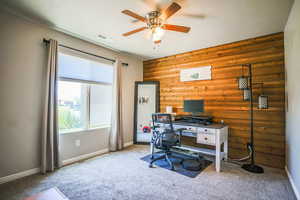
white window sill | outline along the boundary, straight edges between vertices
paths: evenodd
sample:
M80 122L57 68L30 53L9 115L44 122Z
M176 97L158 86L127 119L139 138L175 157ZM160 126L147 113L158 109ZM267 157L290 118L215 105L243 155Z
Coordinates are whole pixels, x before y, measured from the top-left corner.
M111 125L101 125L103 126L95 127L96 128L82 129L72 130L70 131L60 132L59 135L71 134L76 133L82 133L94 131L104 129L111 128Z

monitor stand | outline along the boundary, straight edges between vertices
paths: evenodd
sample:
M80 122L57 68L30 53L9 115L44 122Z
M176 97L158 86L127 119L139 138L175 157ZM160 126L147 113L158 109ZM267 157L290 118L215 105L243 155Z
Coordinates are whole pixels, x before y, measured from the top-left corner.
M195 112L197 113L193 113L189 116L192 117L209 117L209 115L204 114L206 113L199 112Z
M203 114L205 113L192 113L192 115L188 115L178 116L180 118L177 120L190 123L209 124L213 123L212 122L212 118L213 119L211 116L205 115Z

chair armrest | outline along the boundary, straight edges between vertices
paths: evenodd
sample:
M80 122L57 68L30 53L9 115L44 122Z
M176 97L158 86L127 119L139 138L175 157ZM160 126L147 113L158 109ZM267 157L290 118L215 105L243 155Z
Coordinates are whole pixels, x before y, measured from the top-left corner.
M178 132L179 132L179 139L178 137L179 141L179 146L181 146L181 139L182 133L184 130L188 130L185 128L180 128L175 131Z
M181 132L188 129L184 128L178 128L180 129L176 129L176 131Z
M185 130L188 130L185 128L180 128L175 130L177 131L175 132L179 132L179 135L182 136L182 132Z
M159 128L161 127L157 125L154 126L151 126L152 129Z

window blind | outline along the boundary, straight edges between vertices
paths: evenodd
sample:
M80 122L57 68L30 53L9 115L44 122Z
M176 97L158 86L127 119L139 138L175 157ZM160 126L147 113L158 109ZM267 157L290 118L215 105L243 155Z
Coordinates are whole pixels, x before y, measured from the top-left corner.
M71 79L81 81L101 83L108 84L112 84L113 82L113 64L108 62L101 62L95 61L98 59L90 59L87 57L78 56L63 52L59 51L58 62L58 77L60 78Z

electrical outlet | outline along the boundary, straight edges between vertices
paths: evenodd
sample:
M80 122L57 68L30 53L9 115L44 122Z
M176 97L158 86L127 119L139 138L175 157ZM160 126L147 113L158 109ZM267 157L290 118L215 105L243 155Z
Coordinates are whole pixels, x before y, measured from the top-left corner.
M80 140L78 138L75 142L75 146L79 147L80 145Z

